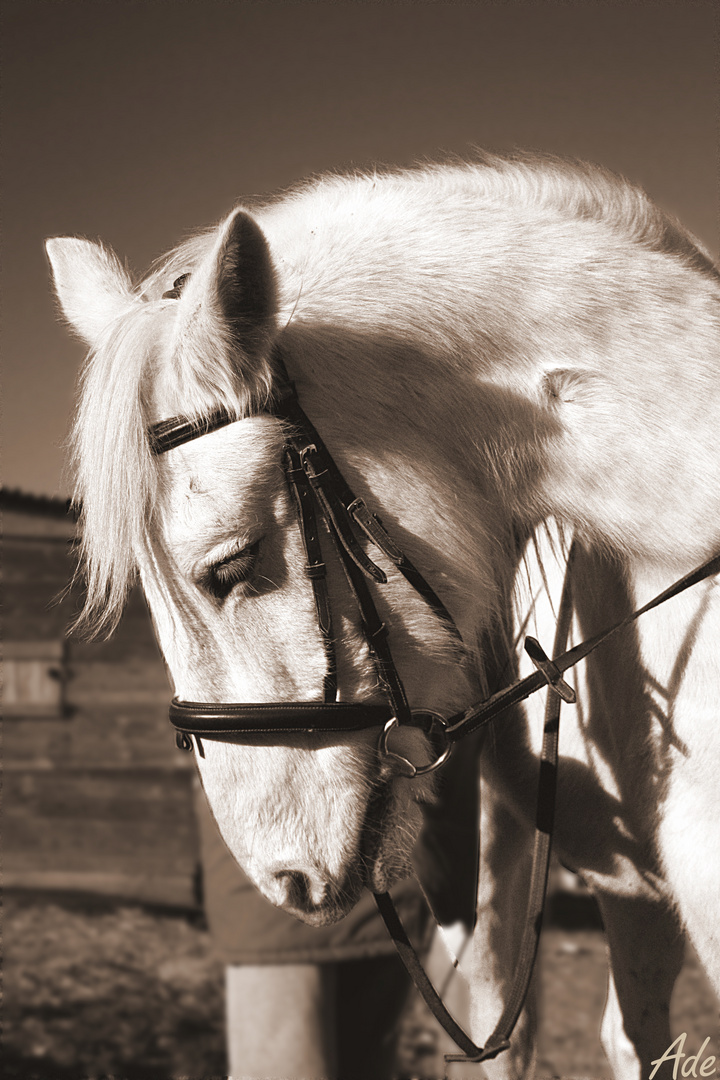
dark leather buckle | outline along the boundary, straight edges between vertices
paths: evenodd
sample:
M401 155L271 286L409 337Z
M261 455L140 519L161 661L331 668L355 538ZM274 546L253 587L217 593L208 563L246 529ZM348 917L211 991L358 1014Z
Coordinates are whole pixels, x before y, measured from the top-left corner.
M312 443L300 450L300 459L303 470L312 484L318 481L327 474L328 468L317 468L315 464L321 464L320 456L316 444Z

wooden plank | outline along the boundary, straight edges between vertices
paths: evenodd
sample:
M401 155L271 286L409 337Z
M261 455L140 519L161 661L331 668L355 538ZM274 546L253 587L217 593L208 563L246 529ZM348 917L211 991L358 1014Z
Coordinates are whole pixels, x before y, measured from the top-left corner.
M60 715L63 705L63 681L62 642L22 642L8 641L5 646L3 700L4 715Z
M183 908L197 909L194 877L190 874L167 875L96 871L46 870L31 870L5 871L3 878L4 890L26 890L34 892L72 892L97 894L141 903Z
M28 845L21 850L8 851L4 856L3 879L5 884L5 874L45 872L84 872L122 873L127 876L167 875L192 876L196 871L199 860L197 849L188 847L187 850L167 852L160 858L156 849L148 850L122 845L117 834L113 835L109 830L98 830L91 838L92 842L83 844L77 839L72 843L63 843L56 838L56 842L44 848L33 846L34 835L27 828L24 832ZM80 839L88 839L83 835Z
M3 619L6 634L11 633L14 640L63 639L74 608L70 605L57 605L54 600L58 590L33 585L16 587L6 587L3 591Z
M12 820L13 839L5 844L3 873L35 870L122 871L126 873L193 873L199 859L194 827L182 828L177 824L171 834L166 827L147 822L123 826L120 822L90 822L80 819L66 819L61 829L59 823L27 818Z
M87 768L59 772L7 773L3 810L6 817L28 814L37 817L64 817L87 816L95 820L106 818L124 821L139 820L149 813L173 823L178 813L178 806L187 804L189 817L193 777L188 773L158 769L145 771L140 777L133 768L110 771Z
M3 530L5 537L18 540L28 537L38 540L59 544L73 537L76 531L76 525L71 515L61 516L52 516L25 511L17 508L4 507L3 516Z
M161 768L176 771L194 771L193 755L179 752L176 747L174 733L167 720L167 699L154 707L87 709L68 718L35 718L9 717L5 719L3 739L4 767L9 770L27 768L67 770L73 768L89 767L113 770L131 766L135 769Z
M105 708L115 705L127 709L140 705L167 705L172 694L164 669L154 658L150 662L135 658L126 659L124 664L99 662L81 663L71 657L69 666L70 676L67 688L67 700L70 707L99 706Z
M6 638L3 643L3 660L32 660L54 662L62 661L64 650L64 641L57 639L24 640L18 641L11 638Z
M103 771L75 770L70 773L8 773L4 803L4 870L11 874L54 871L121 873L128 875L193 875L198 862L198 836L193 804L191 775L157 770L140 774L134 770Z

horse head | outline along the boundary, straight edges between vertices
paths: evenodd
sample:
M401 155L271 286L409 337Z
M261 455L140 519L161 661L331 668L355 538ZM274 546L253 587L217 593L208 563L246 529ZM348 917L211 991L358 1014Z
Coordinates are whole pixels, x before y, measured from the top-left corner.
M91 349L75 436L90 619L106 629L117 617L133 568L137 568L178 698L199 702L321 702L328 662L297 516L282 464L288 424L266 409L278 374L272 357L281 357L357 492L387 517L443 595L471 645L465 648L382 553L376 559L388 583L374 591L380 616L388 626L392 657L411 704L447 715L466 701L474 685L468 658L476 645L467 594L484 571L487 596L493 595L493 575L476 553L477 538L452 521L457 489L438 494L437 473L461 475L434 432L423 437L438 459L421 452L414 420L392 413L405 388L362 381L368 358L408 348L375 332L352 337L313 313L287 320L292 298L257 221L238 210L214 234L193 242L136 289L113 255L94 243L69 238L47 242L62 312ZM233 735L195 740L203 787L226 845L266 898L314 924L342 917L366 885L380 892L409 872L411 851L421 827L423 802L433 798L432 778L408 778L378 756L378 730ZM339 701L372 704L385 700L351 588L327 534L322 535ZM204 417L220 408L232 422L159 455L152 454L146 431L171 416ZM422 730L404 727L393 734L393 751L422 763L434 754ZM467 489L467 506L477 510L478 495Z

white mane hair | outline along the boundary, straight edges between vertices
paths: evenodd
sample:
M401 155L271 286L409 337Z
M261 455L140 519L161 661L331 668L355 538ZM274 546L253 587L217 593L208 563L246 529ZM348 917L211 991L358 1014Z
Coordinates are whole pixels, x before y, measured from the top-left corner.
M591 240L600 232L606 240L599 257L612 262L612 244L634 245L703 275L717 275L710 256L680 224L656 207L639 188L597 167L538 155L484 156L470 163L429 164L410 170L322 176L268 202L245 203L266 235L277 272L277 317L280 328L325 326L390 335L400 342L420 342L453 368L521 365L529 350L542 348L541 312L518 315L517 299L530 277L554 291L553 272L569 247L573 258L596 258ZM102 330L86 363L73 437L76 503L82 504L82 556L87 582L87 602L78 624L95 633L113 631L139 560L150 555L149 526L158 494L158 469L146 439L148 423L163 418L154 414L154 386L159 379L172 388L176 414L197 418L221 406L238 419L262 408L271 390L268 362L247 367L210 320L195 334L192 355L184 355L181 337L170 356L156 329L176 301L161 299L175 277L187 273L201 278L221 227L191 237L161 261L135 286L109 252L121 298L115 318ZM569 326L569 336L587 334L594 313L588 311L578 327ZM535 265L539 242L554 246ZM612 290L620 297L625 282L613 279ZM541 224L543 239L533 246L532 235ZM196 329L203 316L199 308L193 314ZM396 375L385 372L385 388Z
M155 336L149 328L162 310L172 311L174 300L162 298L160 282L173 273L177 259L187 272L211 247L214 231L192 239L163 261L163 268L132 289L112 252L107 252L108 262L116 265L119 280L127 280L127 306L105 327L86 361L81 380L81 391L71 441L75 477L74 502L80 513L81 535L80 562L88 589L85 604L75 627L92 635L110 635L118 622L141 555L150 565L155 562L148 529L157 500L158 471L147 437L148 424L157 419L152 410L152 381L160 376ZM238 420L264 406L270 394L270 376L244 379L237 365L216 362L218 357L229 355L229 342L212 334L212 324L204 323L203 345L193 362L181 367L182 352L175 355L173 372L178 414L190 418L201 417L220 407Z

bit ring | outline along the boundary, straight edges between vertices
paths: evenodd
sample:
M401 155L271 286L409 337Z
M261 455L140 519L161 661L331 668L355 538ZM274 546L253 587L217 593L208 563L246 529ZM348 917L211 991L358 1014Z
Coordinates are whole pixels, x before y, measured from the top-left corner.
M445 745L436 760L425 765L416 765L407 758L389 749L388 744L389 736L392 730L400 726L397 717L393 716L386 723L380 736L378 747L378 751L382 757L391 759L401 768L401 774L409 778L413 778L433 772L447 761L452 751L454 744L449 742L446 735L447 720L438 713L429 709L418 709L411 712L411 717L421 716L430 718L430 729L435 725L439 725Z

